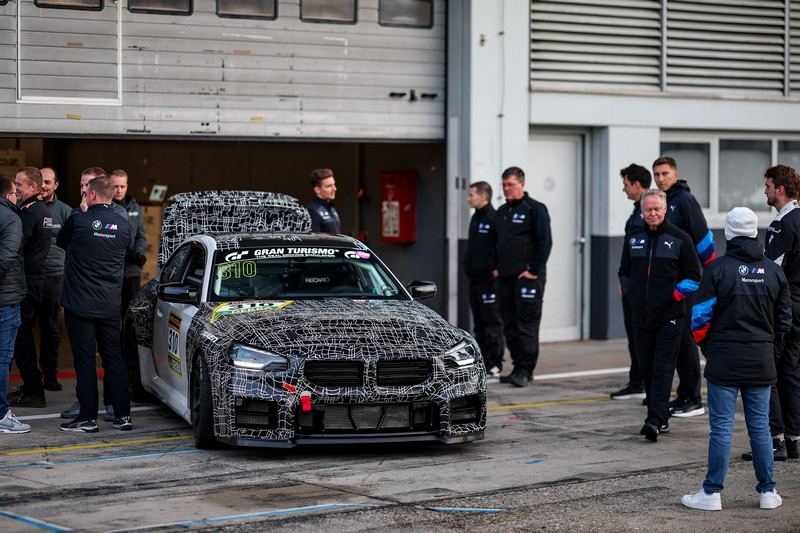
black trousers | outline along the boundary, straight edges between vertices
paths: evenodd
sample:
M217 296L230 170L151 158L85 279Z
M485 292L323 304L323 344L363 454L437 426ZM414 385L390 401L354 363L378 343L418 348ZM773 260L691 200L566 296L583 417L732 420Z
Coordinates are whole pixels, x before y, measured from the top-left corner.
M140 276L133 277L123 277L122 289L121 310L120 317L124 320L128 306L131 300L140 289Z
M623 296L622 303L625 329L628 341L628 350L631 363L629 373L629 378L628 383L633 387L639 389L644 389L644 383L641 372L635 345L634 332L632 322L632 310L628 299Z
M474 334L482 353L485 367L489 369L496 366L502 370L504 351L503 324L497 296L497 287L495 281L477 281L469 283L469 301L472 312L474 328Z
M65 310L65 321L69 334L77 380L76 394L81 407L78 420L96 420L98 411L98 388L96 368L96 347L99 352L105 372L104 381L116 418L130 415L130 403L127 370L122 354L119 318L115 316L104 318L89 318L83 317L69 310Z
M648 413L645 421L659 427L669 421L669 400L675 368L679 345L686 320L683 315L661 326L652 328L648 327L634 326L634 333L636 344L636 349L644 382L648 403Z
M800 292L793 290L791 296L793 322L782 353L776 362L777 378L777 384L772 386L770 400L770 431L773 436L785 433L794 436L800 436Z
M701 386L702 373L701 373L699 349L696 344L691 328L690 321L687 320L685 325L683 334L681 338L676 366L679 382L677 389L677 399L682 402L688 402L702 405L702 399L700 390ZM687 308L691 308L691 303L687 303Z
M55 380L58 369L57 369L60 341L59 319L61 311L59 300L63 283L63 276L54 276L45 278L44 288L42 301L38 311L38 315L40 331L40 344L39 363L45 379L50 380Z
M22 379L24 393L30 395L44 395L42 372L38 365L36 347L33 332L33 328L36 322L44 291L45 278L27 278L27 294L20 306L21 323L16 336L14 351L14 358Z
M546 281L541 275L538 279L516 278L498 278L497 283L498 295L505 338L515 370L531 377L538 361L539 351L539 329L541 320L544 289Z

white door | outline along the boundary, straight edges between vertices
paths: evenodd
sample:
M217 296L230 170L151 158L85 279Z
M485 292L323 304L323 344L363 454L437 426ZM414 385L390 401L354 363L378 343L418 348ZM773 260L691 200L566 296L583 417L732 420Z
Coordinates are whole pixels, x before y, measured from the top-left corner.
M529 195L546 205L551 219L553 246L547 265L547 283L545 289L540 335L541 342L565 341L581 339L582 305L582 280L584 239L583 224L583 138L579 135L531 135L529 142L529 157L526 171L526 189Z

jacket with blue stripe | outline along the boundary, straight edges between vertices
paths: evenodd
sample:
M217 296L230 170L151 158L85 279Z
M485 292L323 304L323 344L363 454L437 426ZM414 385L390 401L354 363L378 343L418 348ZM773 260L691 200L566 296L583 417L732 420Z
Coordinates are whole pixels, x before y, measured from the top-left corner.
M618 273L623 295L628 298L631 305L634 325L644 327L660 327L673 319L686 314L685 299L696 290L700 279L701 266L689 236L666 220L654 232L646 226L627 236Z
M737 237L727 242L726 254L709 265L703 274L693 305L691 326L696 340L707 359L705 377L714 384L760 386L774 384L776 378L774 356L776 344L782 344L782 337L790 330L792 318L788 282L781 268L765 256L760 244L755 238Z
M668 208L666 218L673 224L690 235L701 263L705 266L715 259L716 255L715 245L712 233L709 229L701 208L685 180L679 180L666 192L667 196Z

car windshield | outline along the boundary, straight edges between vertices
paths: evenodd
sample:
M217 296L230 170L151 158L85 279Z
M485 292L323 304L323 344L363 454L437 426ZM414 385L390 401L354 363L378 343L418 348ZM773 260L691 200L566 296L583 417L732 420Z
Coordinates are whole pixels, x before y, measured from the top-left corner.
M364 299L401 299L405 296L392 275L367 252L348 250L320 249L331 251L328 255L316 256L266 255L271 249L231 253L218 252L214 266L211 293L211 301L278 299L306 299L336 297Z

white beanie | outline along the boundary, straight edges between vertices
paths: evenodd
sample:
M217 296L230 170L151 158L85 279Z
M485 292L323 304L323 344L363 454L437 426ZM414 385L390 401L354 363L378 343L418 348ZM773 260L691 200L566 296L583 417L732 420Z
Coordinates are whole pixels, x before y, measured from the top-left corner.
M726 240L730 240L736 237L743 236L745 237L756 238L758 233L758 217L751 209L744 207L735 207L726 215L725 232Z

